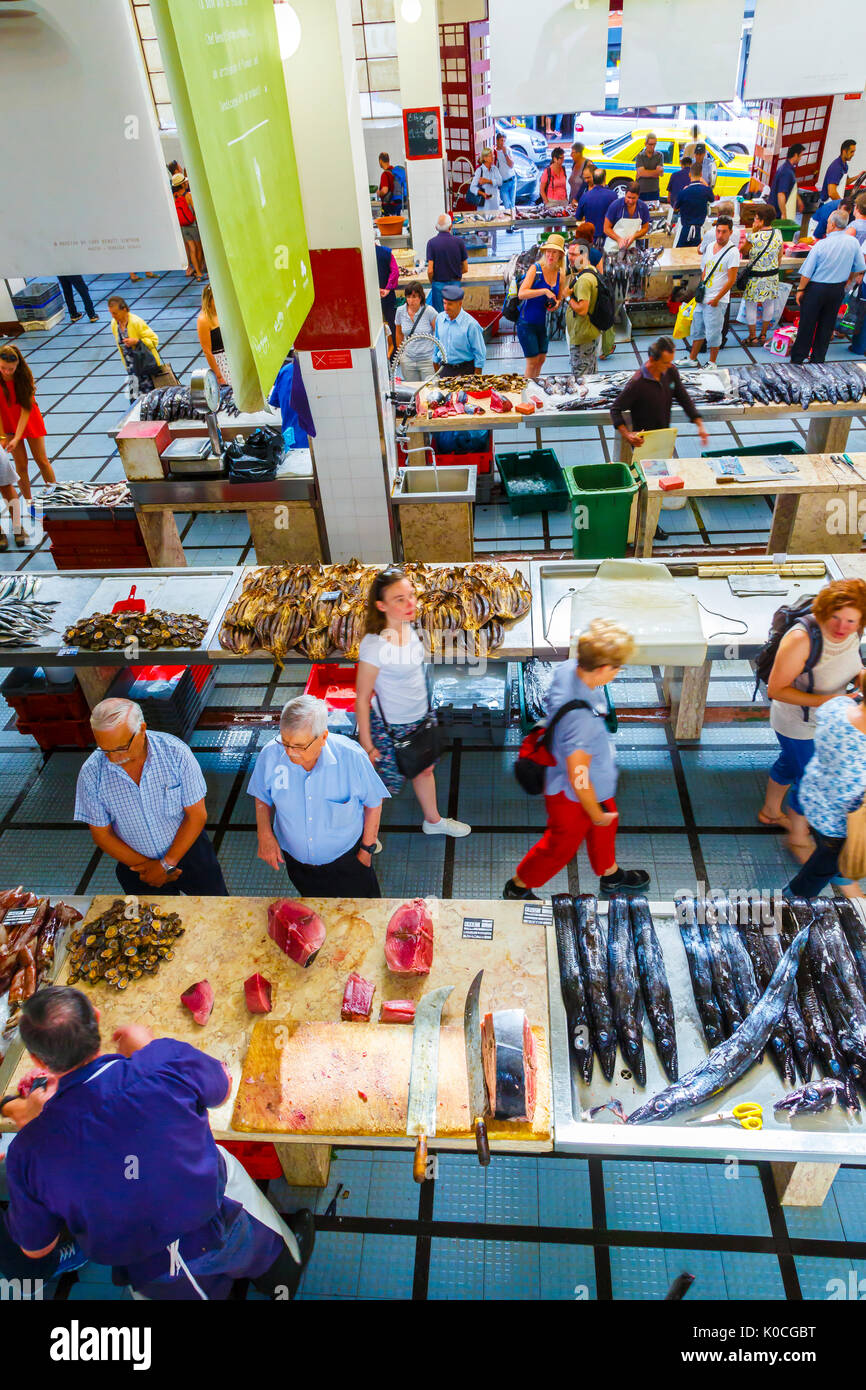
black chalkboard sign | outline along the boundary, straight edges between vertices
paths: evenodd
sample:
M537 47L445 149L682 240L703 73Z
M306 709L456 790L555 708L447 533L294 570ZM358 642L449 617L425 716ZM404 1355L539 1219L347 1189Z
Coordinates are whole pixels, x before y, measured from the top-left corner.
M439 107L404 110L403 115L406 159L433 159L442 157L440 116Z

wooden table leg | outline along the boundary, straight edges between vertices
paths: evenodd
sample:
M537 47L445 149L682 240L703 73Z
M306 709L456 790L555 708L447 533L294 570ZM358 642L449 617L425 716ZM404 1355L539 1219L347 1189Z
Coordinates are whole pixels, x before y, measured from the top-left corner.
M784 554L788 551L793 527L797 516L799 498L797 494L777 493L771 523L770 533L766 549L768 554Z
M109 688L118 675L120 668L116 666L87 666L76 668L75 673L88 705L91 710L105 697Z
M771 1166L777 1195L782 1205L805 1207L816 1207L822 1205L832 1185L840 1165L829 1162L773 1162Z
M862 542L862 528L859 518L859 506L864 493L853 486L847 487L842 486L836 495L810 496L802 494L796 499L798 504L793 518L787 551L791 554L858 553Z
M173 512L167 508L159 511L141 511L136 508L136 514L149 557L154 567L177 568L186 566L186 559Z
M851 421L851 416L815 416L810 422L807 436L806 449L807 454L841 453L846 450Z
M290 1186L326 1188L329 1178L331 1155L331 1146L290 1141L274 1143L274 1147L281 1166L286 1183Z
M664 667L663 689L670 702L670 715L676 741L699 739L702 730L712 662L708 659L700 666L689 666L681 668ZM682 671L681 681L677 677L677 671Z
M642 494L642 501L638 533L636 538L635 553L638 556L648 557L652 555L655 532L659 522L662 509L662 494L643 489Z

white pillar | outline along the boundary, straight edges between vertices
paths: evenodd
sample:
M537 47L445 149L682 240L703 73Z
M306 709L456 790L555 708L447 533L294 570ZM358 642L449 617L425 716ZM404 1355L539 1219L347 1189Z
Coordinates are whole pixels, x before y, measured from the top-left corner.
M394 557L388 492L396 470L393 412L385 397L388 387L387 357L381 311L349 0L293 0L275 7L283 47L284 69L315 292L314 306L295 343L317 433L311 442L331 559L336 562L354 558L385 565Z
M440 127L443 131L441 78L437 0L395 0L395 22L402 108L438 107ZM406 163L413 249L423 261L427 239L434 235L436 218L446 210L444 159L411 160L407 154Z

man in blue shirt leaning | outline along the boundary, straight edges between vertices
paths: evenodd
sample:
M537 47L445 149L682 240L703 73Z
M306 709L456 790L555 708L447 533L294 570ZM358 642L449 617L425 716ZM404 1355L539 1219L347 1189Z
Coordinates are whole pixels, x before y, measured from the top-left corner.
M83 764L77 781L74 819L88 824L94 841L105 854L117 861L116 876L126 894L140 894L157 889L164 894L227 895L227 888L212 845L206 833L205 779L191 749L172 735L147 730L140 706L130 700L114 698L103 701L92 710L91 725L98 748Z
M846 215L850 218L851 211L853 206L853 200L849 198L844 199L832 198L820 205L810 225L810 233L817 240L821 240L827 235L827 225L831 215L841 208Z
M377 898L382 894L371 861L376 849L382 802L390 795L359 743L327 730L328 707L325 702L305 694L287 703L282 711L278 736L264 746L257 757L247 791L255 800L259 858L278 871L284 866L301 897L338 897Z
M442 364L440 376L455 376L471 374L475 371L483 371L486 361L486 346L482 330L478 322L463 309L464 289L459 283L443 286L442 294L445 308L437 315L434 333L439 345L435 355Z
M577 208L578 218L593 224L595 231L595 240L600 243L603 237L605 216L611 203L617 199L617 193L605 185L606 173L603 169L597 169L593 175L592 186L584 190L578 201Z
M49 1078L46 1088L0 1101L0 1112L18 1128L6 1159L10 1199L5 1221L0 1218L0 1268L6 1278L54 1278L91 1260L111 1267L115 1284L127 1284L147 1299L196 1301L228 1299L235 1279L250 1278L260 1292L292 1299L313 1247L316 1232L311 1211L298 1211L285 1223L233 1156L214 1142L206 1112L228 1102L233 1082L221 1062L183 1041L154 1037L147 1027L132 1023L114 1031L115 1052L102 1053L98 1013L82 990L52 987L41 990L22 1005L19 1030L25 1047Z
M829 218L827 236L812 247L801 269L796 299L801 314L798 329L791 353L791 364L798 365L808 360L814 363L824 362L839 311L849 280L862 281L866 263L860 244L856 237L846 235L847 215L836 211Z

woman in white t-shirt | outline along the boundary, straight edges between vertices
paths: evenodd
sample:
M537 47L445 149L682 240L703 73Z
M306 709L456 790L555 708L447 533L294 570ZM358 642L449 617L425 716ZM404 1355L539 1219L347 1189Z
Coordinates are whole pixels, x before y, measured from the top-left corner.
M415 281L406 288L405 303L397 308L395 320L395 344L398 351L406 341L406 348L399 365L400 375L403 381L425 381L435 372L434 345L429 341L435 330L436 311L426 303L426 296L421 282Z
M397 767L393 737L403 738L421 725L429 709L424 647L413 627L418 602L413 584L398 567L391 567L377 574L369 593L365 636L360 643L355 707L360 743L392 795L399 792L405 779ZM459 837L470 834L470 825L439 815L433 765L413 779L413 788L424 815L423 832L430 835L443 834Z

